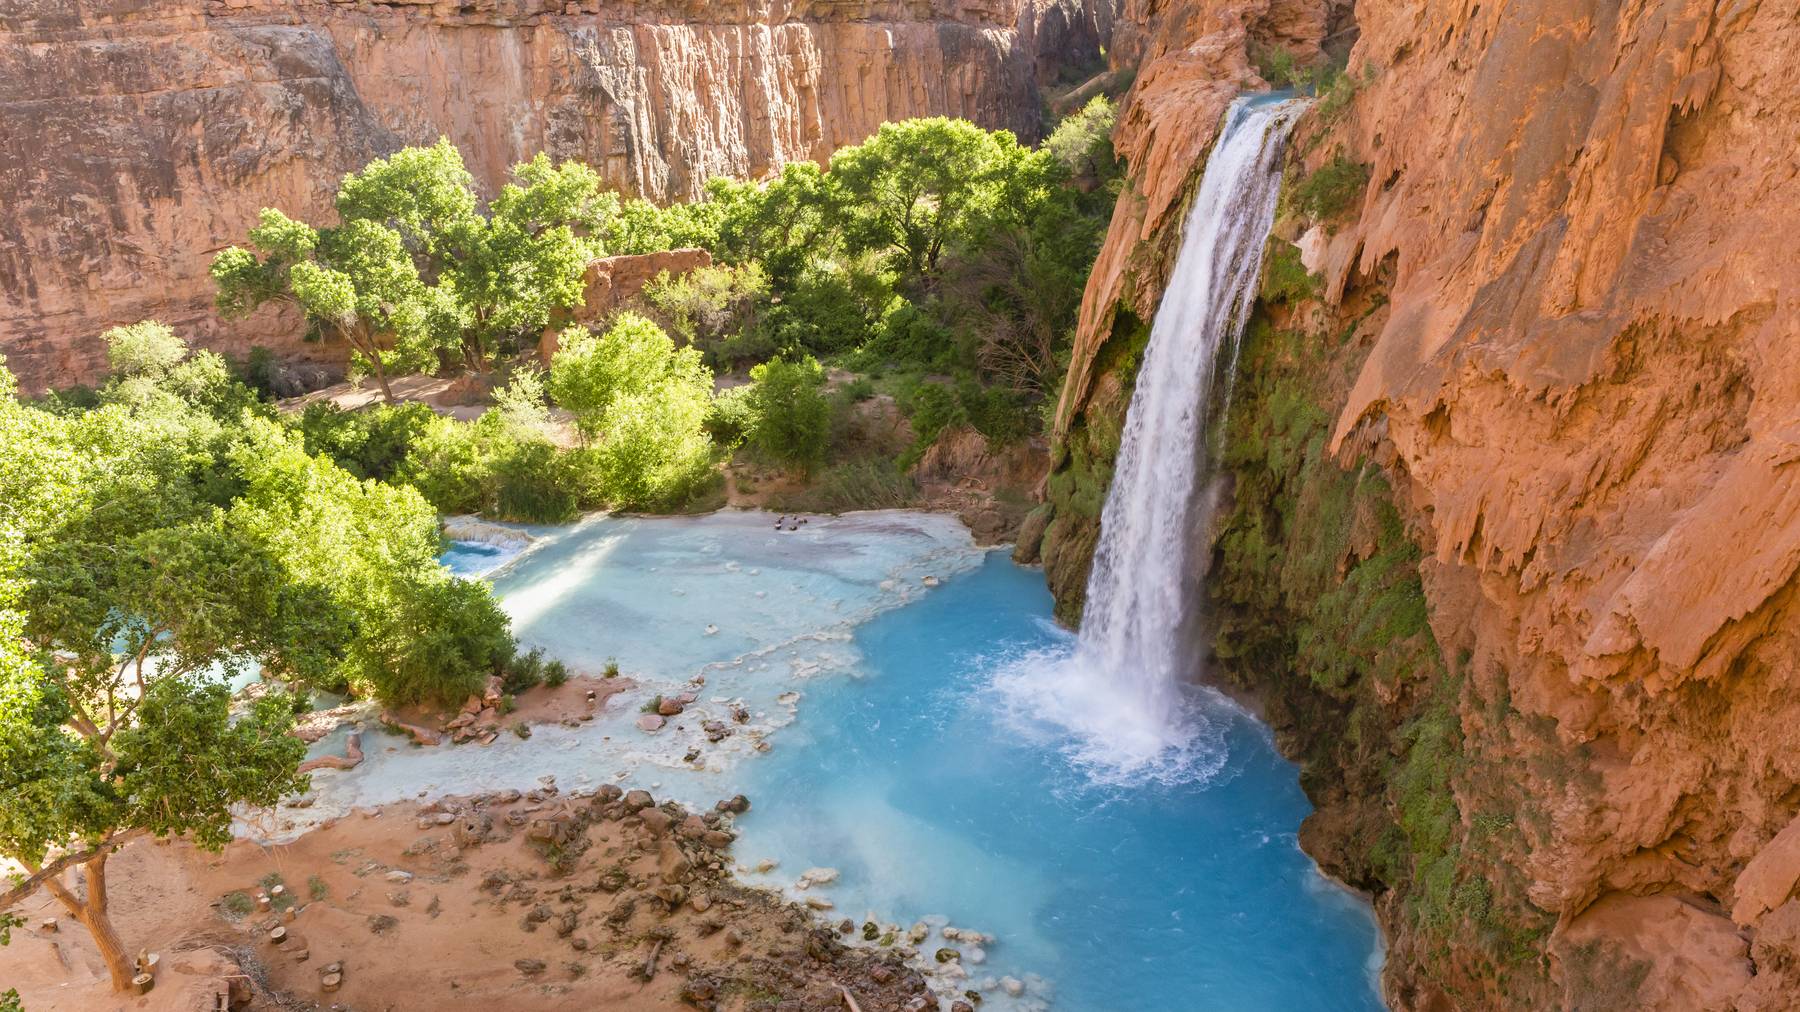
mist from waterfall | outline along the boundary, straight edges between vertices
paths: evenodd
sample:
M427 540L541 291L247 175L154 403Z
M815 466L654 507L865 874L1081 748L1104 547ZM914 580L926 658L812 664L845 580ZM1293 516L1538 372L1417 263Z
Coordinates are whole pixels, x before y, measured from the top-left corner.
M1015 666L995 678L1016 712L1073 733L1067 750L1073 760L1102 782L1129 783L1151 779L1175 782L1208 776L1223 762L1220 728L1195 709L1189 688L1202 652L1195 634L1202 604L1203 548L1213 511L1207 426L1227 406L1241 338L1254 297L1278 195L1285 139L1306 101L1265 95L1239 98L1230 107L1186 220L1181 245L1138 371L1087 587L1085 612L1078 642L1069 657Z

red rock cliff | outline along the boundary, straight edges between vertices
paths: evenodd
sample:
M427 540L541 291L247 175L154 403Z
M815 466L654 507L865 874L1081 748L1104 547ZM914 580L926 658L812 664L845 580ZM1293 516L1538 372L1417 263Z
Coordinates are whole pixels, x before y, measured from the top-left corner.
M945 113L1034 136L1039 118L1038 81L1097 57L1108 21L1096 0L8 0L0 9L0 301L0 349L28 389L95 378L100 350L92 335L112 324L156 316L214 346L240 351L251 339L282 338L300 353L295 323L270 313L226 330L212 317L206 267L214 250L240 238L260 207L274 205L312 218L327 210L340 174L399 146L450 136L484 185L494 186L509 165L541 150L594 164L615 187L658 200L690 197L713 174L755 178L795 159L821 159L890 120Z
M1381 907L1390 934L1389 997L1400 1007L1800 1008L1800 372L1800 266L1784 251L1800 221L1800 9L1792 0L1507 0L1481 3L1359 0L1350 102L1301 126L1294 172L1316 170L1334 153L1369 167L1369 185L1316 249L1323 296L1306 311L1344 325L1361 362L1332 396L1331 454L1383 464L1420 562L1431 631L1459 678L1454 715L1465 758L1453 774L1463 838L1473 834L1482 791L1515 786L1521 809L1481 858L1465 851L1465 874L1522 876L1528 906L1555 927L1519 965L1545 976L1521 983L1467 953L1411 944L1428 931L1396 904ZM1323 2L1145 1L1130 4L1116 31L1115 58L1142 62L1116 137L1133 178L1091 282L1058 425L1072 443L1121 406L1105 353L1126 310L1153 308L1178 207L1225 102L1253 79L1246 43L1276 39L1302 49L1341 22ZM1044 552L1063 550L1081 570L1079 531ZM1349 291L1360 299L1353 319L1341 315ZM1060 467L1082 464L1075 446Z

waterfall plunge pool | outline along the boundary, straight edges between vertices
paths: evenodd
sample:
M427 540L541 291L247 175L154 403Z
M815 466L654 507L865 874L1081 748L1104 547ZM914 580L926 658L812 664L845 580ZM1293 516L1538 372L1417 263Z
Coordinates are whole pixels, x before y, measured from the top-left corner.
M973 547L959 522L943 516L886 512L813 519L798 532L777 532L768 514L732 511L699 518L596 518L565 529L533 528L537 541L491 577L523 640L592 673L614 657L640 687L613 700L599 719L575 729L547 725L525 742L506 735L492 746L374 751L358 770L317 774L318 816L414 796L528 786L551 774L565 790L617 781L700 806L741 791L753 800L733 852L741 866L779 862L748 881L835 904L820 917L933 927L920 951L929 963L946 923L997 937L954 989L985 985L983 1009L1046 1008L1075 1012L1380 1009L1373 983L1380 942L1366 904L1320 877L1294 836L1309 806L1262 725L1208 692L1194 698L1213 729L1183 776L1094 777L1055 725L1037 724L1015 698L1035 665L1061 663L1074 649L1073 637L1054 626L1042 574ZM681 690L697 674L706 678L690 711L653 735L636 729L637 706L654 694ZM742 733L710 746L698 726L739 702L755 714ZM800 893L795 880L812 867L837 869L838 880ZM473 572L497 558L463 545L454 561ZM1007 994L1006 977L1024 984L1022 996ZM699 768L682 759L702 746Z

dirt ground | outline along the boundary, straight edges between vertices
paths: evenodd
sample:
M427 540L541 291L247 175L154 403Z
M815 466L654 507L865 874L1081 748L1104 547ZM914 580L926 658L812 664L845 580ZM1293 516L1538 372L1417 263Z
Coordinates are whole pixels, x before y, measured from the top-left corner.
M514 1008L639 1010L680 1008L811 1010L848 1008L840 984L867 1011L938 1008L921 975L902 966L897 951L844 947L839 929L820 927L800 908L731 880L729 814L689 815L673 805L651 808L649 795L608 787L587 796L564 796L550 786L521 795L512 792L356 813L282 846L240 841L214 856L183 843L133 842L111 858L108 875L114 921L129 950L156 952L160 959L154 991L143 997L111 993L104 967L84 931L44 895L18 909L28 922L0 952L0 987L17 987L30 1012L227 1009L489 1010ZM327 992L324 973L337 967L340 987Z

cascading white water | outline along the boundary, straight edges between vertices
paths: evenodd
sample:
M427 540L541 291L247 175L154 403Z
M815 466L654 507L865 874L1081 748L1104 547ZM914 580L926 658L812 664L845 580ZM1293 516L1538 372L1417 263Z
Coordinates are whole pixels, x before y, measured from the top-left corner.
M1199 571L1194 553L1211 518L1206 431L1216 390L1228 398L1237 349L1255 290L1279 188L1281 159L1288 132L1306 102L1272 96L1240 97L1230 108L1185 224L1182 243L1138 372L1088 583L1083 625L1073 657L1001 674L996 683L1033 716L1075 733L1074 759L1105 779L1177 778L1208 774L1217 730L1188 705L1184 685L1195 672L1198 652L1190 634L1199 611Z

